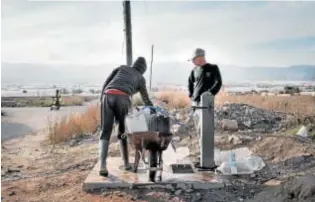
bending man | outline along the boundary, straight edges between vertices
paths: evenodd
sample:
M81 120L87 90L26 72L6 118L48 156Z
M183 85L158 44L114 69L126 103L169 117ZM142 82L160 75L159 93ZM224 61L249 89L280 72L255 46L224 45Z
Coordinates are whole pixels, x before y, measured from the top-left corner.
M114 69L103 85L101 99L101 118L100 149L99 155L100 161L100 169L99 174L104 177L108 177L108 171L106 165L106 161L108 152L110 137L112 132L114 121L115 120L119 123L118 132L118 138L120 142L120 151L124 164L125 170L129 170L132 168L129 164L127 140L120 137L125 131L125 118L132 104L131 101L131 96L138 92L140 92L143 101L146 106L154 106L149 98L145 79L143 76L147 67L145 58L139 57L134 63L132 67L124 66L124 65Z

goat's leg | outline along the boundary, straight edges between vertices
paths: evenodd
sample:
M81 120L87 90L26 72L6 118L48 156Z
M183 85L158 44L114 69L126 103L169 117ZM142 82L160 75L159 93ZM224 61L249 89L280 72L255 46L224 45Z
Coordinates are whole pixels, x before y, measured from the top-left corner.
M145 148L144 139L142 136L141 141L141 149L142 147L141 154L141 158L144 164L146 165L150 164L145 160L145 151L146 153Z
M139 167L140 155L140 150L136 149L135 156L135 160L133 170L134 173L137 173L138 165Z
M149 150L149 169L150 167L149 174L149 181L154 182L155 182L155 179L157 170L158 158L157 151L155 150Z

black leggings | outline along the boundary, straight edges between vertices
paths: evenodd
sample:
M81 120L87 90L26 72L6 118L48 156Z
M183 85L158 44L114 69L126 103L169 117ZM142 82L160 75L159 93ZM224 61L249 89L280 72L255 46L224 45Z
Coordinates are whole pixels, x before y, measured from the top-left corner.
M113 127L114 121L115 120L117 121L119 125L118 130L118 137L125 132L125 119L131 106L131 100L129 96L125 95L119 95L105 94L102 99L101 106L101 130L100 139L103 139L110 140L111 135Z

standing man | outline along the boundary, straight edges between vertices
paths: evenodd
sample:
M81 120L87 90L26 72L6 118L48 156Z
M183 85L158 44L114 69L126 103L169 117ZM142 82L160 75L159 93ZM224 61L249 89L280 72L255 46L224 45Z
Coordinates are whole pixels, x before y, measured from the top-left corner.
M60 109L61 103L61 97L60 92L57 88L56 93L54 99L55 99L55 103L54 103L57 109Z
M199 105L201 96L204 92L208 92L212 94L214 96L219 92L222 86L222 80L220 71L217 65L208 63L207 62L205 58L205 50L204 50L200 48L196 48L193 53L193 57L188 61L192 61L195 66L193 70L191 72L188 80L188 84L189 96L193 102L194 102L198 105Z
M138 92L140 92L142 99L146 106L154 106L149 98L145 79L143 76L147 68L146 61L144 57L138 57L132 67L126 66L121 66L113 70L103 85L101 93L101 129L99 145L100 151L99 150L100 166L99 175L106 177L108 176L108 171L106 166L106 162L108 151L110 138L113 128L114 120L117 120L118 124L118 138L120 142L120 151L124 164L125 170L130 170L131 168L129 164L128 151L127 139L122 139L121 136L125 131L125 119L132 104L131 101L131 96Z

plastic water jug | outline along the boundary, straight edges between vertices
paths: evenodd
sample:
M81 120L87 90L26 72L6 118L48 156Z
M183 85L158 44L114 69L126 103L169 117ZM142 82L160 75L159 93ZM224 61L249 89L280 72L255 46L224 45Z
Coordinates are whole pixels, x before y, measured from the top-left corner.
M139 112L135 112L131 114L129 114L126 118L126 128L128 132L141 132L148 131L148 128L147 119L144 112L141 109Z
M236 158L235 152L231 152L230 161L231 174L237 174L237 171Z

